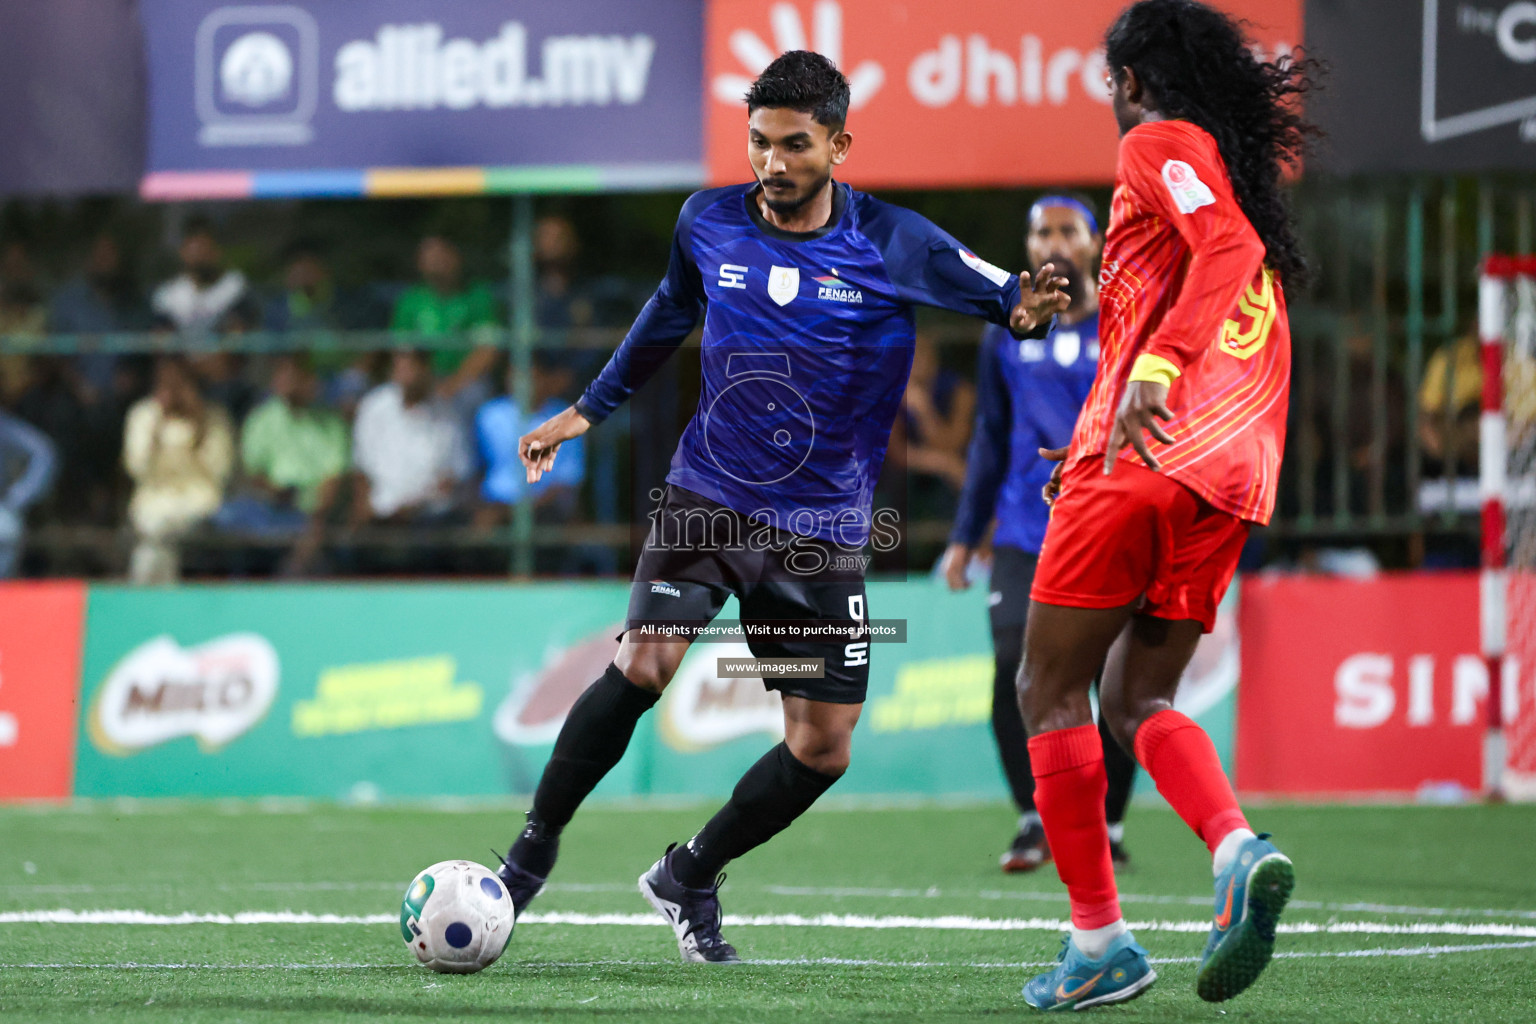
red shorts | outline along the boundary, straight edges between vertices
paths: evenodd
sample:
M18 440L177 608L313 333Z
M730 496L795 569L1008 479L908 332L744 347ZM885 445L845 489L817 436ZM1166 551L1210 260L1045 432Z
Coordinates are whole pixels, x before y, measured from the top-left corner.
M1043 545L1031 594L1032 600L1047 604L1096 609L1119 607L1140 600L1139 611L1165 620L1197 620L1207 634L1213 629L1218 606L1233 577L1251 524L1211 506L1194 492L1166 476L1130 462L1118 461L1111 476L1104 476L1102 458L1084 458L1065 474Z

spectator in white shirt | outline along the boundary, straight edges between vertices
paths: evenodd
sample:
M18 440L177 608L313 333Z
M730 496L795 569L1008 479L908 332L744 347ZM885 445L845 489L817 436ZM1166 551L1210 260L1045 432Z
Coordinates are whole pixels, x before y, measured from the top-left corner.
M353 458L357 472L352 519L356 526L371 522L441 522L452 518L461 508L466 484L473 472L473 459L460 421L449 404L435 396L429 354L422 351L403 351L394 353L390 380L369 392L359 405L354 427Z
M130 563L130 580L142 584L172 583L180 576L180 543L184 536L214 513L221 504L234 463L234 433L225 410L204 400L184 356L164 356L157 362L154 392L130 408L124 428L124 465L135 486L127 513L138 538Z
M245 276L239 271L225 267L223 253L210 221L195 217L186 226L179 249L182 273L156 287L150 303L157 323L185 333L206 333L224 330L231 318L250 323L259 322L259 312Z

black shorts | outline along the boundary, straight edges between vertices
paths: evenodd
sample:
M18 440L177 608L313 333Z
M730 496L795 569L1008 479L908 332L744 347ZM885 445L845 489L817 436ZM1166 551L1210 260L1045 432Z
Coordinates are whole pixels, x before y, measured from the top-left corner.
M625 630L651 623L706 625L714 619L732 594L738 599L743 623L787 620L858 624L869 621L862 555L832 544L769 527L692 491L668 484L658 506L633 578ZM747 642L754 658L823 658L824 678L765 678L766 688L824 703L863 704L867 692L870 646L868 640L798 641L749 637Z
M1017 547L1003 545L994 548L990 578L988 601L991 626L994 633L1004 629L1022 629L1027 621L1031 592L1038 556Z

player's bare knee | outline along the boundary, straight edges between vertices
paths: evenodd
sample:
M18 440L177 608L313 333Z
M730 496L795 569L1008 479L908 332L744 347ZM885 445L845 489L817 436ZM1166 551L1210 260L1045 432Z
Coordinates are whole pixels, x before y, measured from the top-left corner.
M1099 713L1115 740L1126 750L1132 749L1131 744L1140 720L1131 714L1122 688L1105 683L1101 683L1099 694Z
M677 664L659 644L638 644L630 642L626 636L614 662L628 681L641 688L658 694L664 691L676 672Z
M841 776L847 769L851 761L851 737L819 735L801 739L798 743L790 745L790 751L797 761L816 772L831 776Z

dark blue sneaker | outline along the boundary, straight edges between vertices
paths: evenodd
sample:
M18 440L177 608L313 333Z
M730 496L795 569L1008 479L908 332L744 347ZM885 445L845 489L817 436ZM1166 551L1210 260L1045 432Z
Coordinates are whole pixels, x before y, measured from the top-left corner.
M515 921L542 889L546 881L520 867L508 858L503 858L498 856L502 863L496 874L506 888L513 906Z
M1216 899L1214 921L1196 978L1197 993L1202 999L1216 1003L1237 996L1254 982L1272 958L1277 922L1294 888L1293 863L1272 844L1264 833L1243 842L1228 866L1215 880Z
M674 878L670 865L670 855L677 844L671 844L662 858L638 879L638 888L647 901L668 921L676 935L681 956L685 962L704 963L736 963L741 961L736 951L720 934L722 914L718 897L719 887L726 877L722 874L713 887L706 889L694 889L683 886Z
M1031 1006L1044 1011L1075 1010L1132 1000L1150 988L1157 976L1144 950L1128 932L1113 940L1103 956L1096 960L1090 959L1072 943L1070 935L1064 936L1056 968L1029 981L1023 988L1024 1000Z

